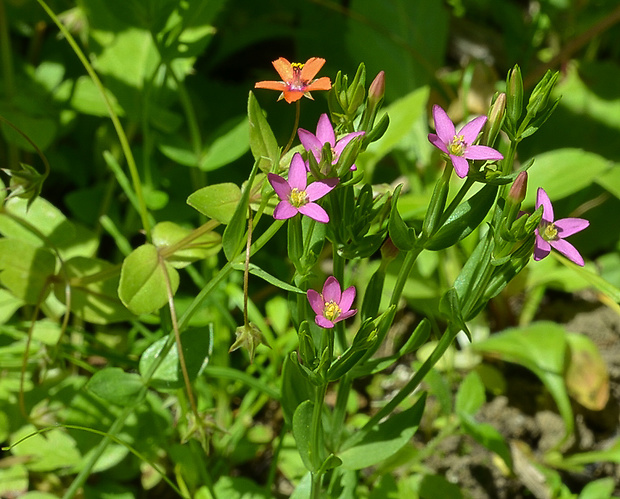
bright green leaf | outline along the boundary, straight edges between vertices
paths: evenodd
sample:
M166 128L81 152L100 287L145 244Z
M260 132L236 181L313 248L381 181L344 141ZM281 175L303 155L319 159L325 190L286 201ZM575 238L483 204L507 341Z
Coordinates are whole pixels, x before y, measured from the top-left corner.
M204 187L191 194L187 199L187 203L192 207L204 215L208 217L216 220L223 224L228 224L241 198L241 190L235 183L222 183Z
M128 373L117 367L108 367L95 372L87 383L86 388L99 397L110 403L121 406L127 406L136 401L137 395L144 386L141 377L135 373Z

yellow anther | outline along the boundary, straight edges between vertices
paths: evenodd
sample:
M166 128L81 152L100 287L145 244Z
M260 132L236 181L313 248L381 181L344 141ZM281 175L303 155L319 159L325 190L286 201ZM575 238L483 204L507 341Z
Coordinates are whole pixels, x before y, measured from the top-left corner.
M545 226L542 236L546 241L550 241L557 240L558 238L558 231L554 224L552 223L551 223Z
M341 308L334 302L330 300L330 302L325 303L323 314L326 319L333 322L339 317L342 312Z
M463 135L455 135L449 145L449 149L450 153L454 155L459 156L463 155L466 144L465 144Z
M305 190L300 190L297 188L293 188L289 195L289 201L294 207L298 208L308 203L308 197Z

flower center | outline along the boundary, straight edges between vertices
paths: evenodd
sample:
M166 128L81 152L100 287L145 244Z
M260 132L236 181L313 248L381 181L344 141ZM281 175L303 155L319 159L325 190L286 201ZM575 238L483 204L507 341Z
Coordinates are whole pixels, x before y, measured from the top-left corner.
M462 156L464 153L467 145L464 141L464 135L455 135L449 145L448 149L450 153L456 156Z
M307 84L301 80L301 75L304 64L295 62L290 64L293 70L293 76L289 84L289 88L292 90L303 90Z
M326 302L324 307L323 316L329 321L333 322L339 317L342 312L341 307L333 301L329 301L331 302Z
M300 190L297 188L293 188L289 195L289 201L293 207L298 208L308 203L308 196L305 190Z
M553 241L559 239L558 235L558 231L554 224L552 223L548 223L544 228L541 235L542 238L547 241Z

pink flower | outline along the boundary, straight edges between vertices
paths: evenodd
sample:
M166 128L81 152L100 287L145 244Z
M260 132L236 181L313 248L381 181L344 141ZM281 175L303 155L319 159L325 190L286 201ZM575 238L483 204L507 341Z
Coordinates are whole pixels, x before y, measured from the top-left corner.
M480 145L473 145L486 121L486 116L477 117L462 127L457 134L454 125L444 110L439 105L434 105L432 110L437 134L429 133L428 138L431 143L449 156L457 175L463 179L467 174L469 169L468 160L503 160L503 155L491 147Z
M288 104L300 100L303 96L312 99L310 91L327 90L331 90L331 82L328 77L314 78L324 64L326 59L314 57L307 60L306 63L291 63L286 59L281 57L272 63L283 81L263 81L255 83L255 88L259 88L275 90L282 92L278 100L284 98Z
M352 140L357 137L364 135L365 131L353 132L346 135L336 142L335 132L327 114L323 113L320 117L317 126L316 135L302 128L298 128L298 135L300 140L306 151L311 152L315 157L317 162L320 162L322 149L325 144L330 144L332 151L332 165L337 164L339 158L347 144ZM351 165L351 170L356 170L355 165Z
M288 181L279 175L268 173L268 179L281 201L274 210L273 215L275 219L284 220L292 217L299 213L310 217L319 222L325 223L329 222L329 216L323 208L314 202L327 194L335 187L339 180L337 177L314 182L310 184L307 183L307 173L303 159L299 153L294 153L289 170Z
M331 276L325 281L321 295L316 291L311 289L307 291L308 300L313 310L316 314L315 321L318 326L325 328L333 328L335 323L348 318L356 314L357 309L350 309L357 291L353 285L342 292L340 284L335 277Z
M589 227L589 221L579 218L566 218L558 220L554 220L554 214L552 205L546 192L542 188L538 188L537 192L536 209L543 205L543 214L542 219L538 227L535 231L536 235L534 254L534 260L538 261L546 257L550 252L551 248L555 249L572 261L578 265L584 266L584 260L576 248L563 239Z

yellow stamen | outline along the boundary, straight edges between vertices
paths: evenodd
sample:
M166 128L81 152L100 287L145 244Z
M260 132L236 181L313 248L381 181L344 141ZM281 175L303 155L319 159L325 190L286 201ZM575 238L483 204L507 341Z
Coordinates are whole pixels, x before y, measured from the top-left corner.
M449 145L449 149L450 153L456 156L461 156L464 154L464 150L466 146L463 135L455 135Z
M544 240L549 241L557 240L558 238L558 231L554 224L550 223L551 224L547 224L543 231L541 235Z
M295 62L290 64L293 69L299 70L303 69L304 65L304 63L301 63Z
M342 312L341 308L335 302L331 301L326 303L325 303L323 315L329 321L333 322L339 317Z
M300 190L297 188L293 188L289 195L289 201L294 207L298 208L308 203L308 197L305 190Z

